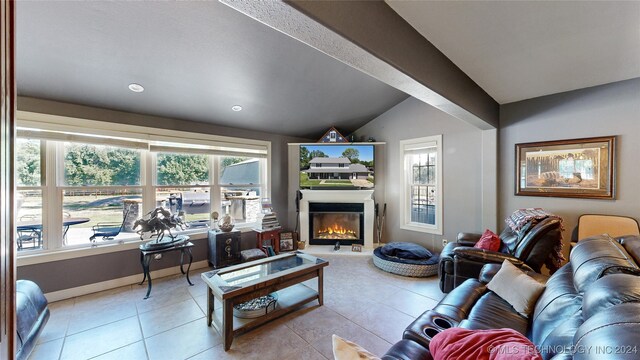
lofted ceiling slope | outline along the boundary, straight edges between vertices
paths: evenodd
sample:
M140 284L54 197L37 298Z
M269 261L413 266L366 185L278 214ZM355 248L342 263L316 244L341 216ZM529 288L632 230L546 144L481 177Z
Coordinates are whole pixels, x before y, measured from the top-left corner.
M19 95L144 114L182 119L279 134L311 138L318 138L332 125L345 134L350 133L409 96L312 48L249 18L218 2L67 2L17 2L17 83ZM141 93L133 93L126 87L131 83L141 83L146 89ZM232 105L242 105L243 111L231 111Z
M640 1L408 1L386 0L387 4L441 51L500 104L640 77Z

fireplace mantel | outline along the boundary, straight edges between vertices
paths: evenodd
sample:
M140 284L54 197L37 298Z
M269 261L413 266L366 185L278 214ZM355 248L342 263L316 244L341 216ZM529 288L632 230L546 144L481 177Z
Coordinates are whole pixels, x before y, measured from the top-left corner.
M309 203L362 203L364 207L364 249L373 249L374 243L374 226L375 210L373 196L373 190L301 190L302 198L299 203L300 217L300 239L305 242L309 243Z

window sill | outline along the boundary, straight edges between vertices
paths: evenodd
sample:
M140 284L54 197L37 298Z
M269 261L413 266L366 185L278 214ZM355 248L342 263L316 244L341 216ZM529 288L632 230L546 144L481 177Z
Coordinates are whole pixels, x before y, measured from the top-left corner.
M79 245L66 247L61 249L49 250L42 250L26 251L18 254L16 259L17 267L71 259L110 253L125 251L136 249L143 243L138 236L133 236L127 238L108 241L103 241L97 240L95 248L88 245ZM190 240L198 240L207 238L207 233L211 228L202 228L198 229L181 231L179 235L186 235L190 236ZM256 225L255 223L239 224L236 229L242 232L250 232Z
M400 226L401 229L419 232L432 234L439 235L443 235L443 230L434 226L425 225L413 223L408 223L410 224L405 224Z

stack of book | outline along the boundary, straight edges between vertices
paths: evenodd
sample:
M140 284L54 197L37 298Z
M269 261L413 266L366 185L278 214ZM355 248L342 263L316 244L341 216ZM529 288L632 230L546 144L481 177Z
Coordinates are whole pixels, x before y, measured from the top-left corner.
M269 230L276 229L280 228L280 225L277 219L276 214L276 213L271 212L273 213L269 213L265 214L261 221L261 229L264 230Z

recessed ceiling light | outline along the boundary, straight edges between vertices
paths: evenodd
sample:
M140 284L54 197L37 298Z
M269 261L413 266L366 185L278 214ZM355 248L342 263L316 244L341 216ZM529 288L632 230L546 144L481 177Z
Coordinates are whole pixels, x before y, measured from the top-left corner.
M242 106L238 105L235 105L231 107L232 110L236 112L241 111L243 109Z
M136 83L132 83L128 85L128 87L129 89L134 92L139 93L144 91L144 87L141 85Z

